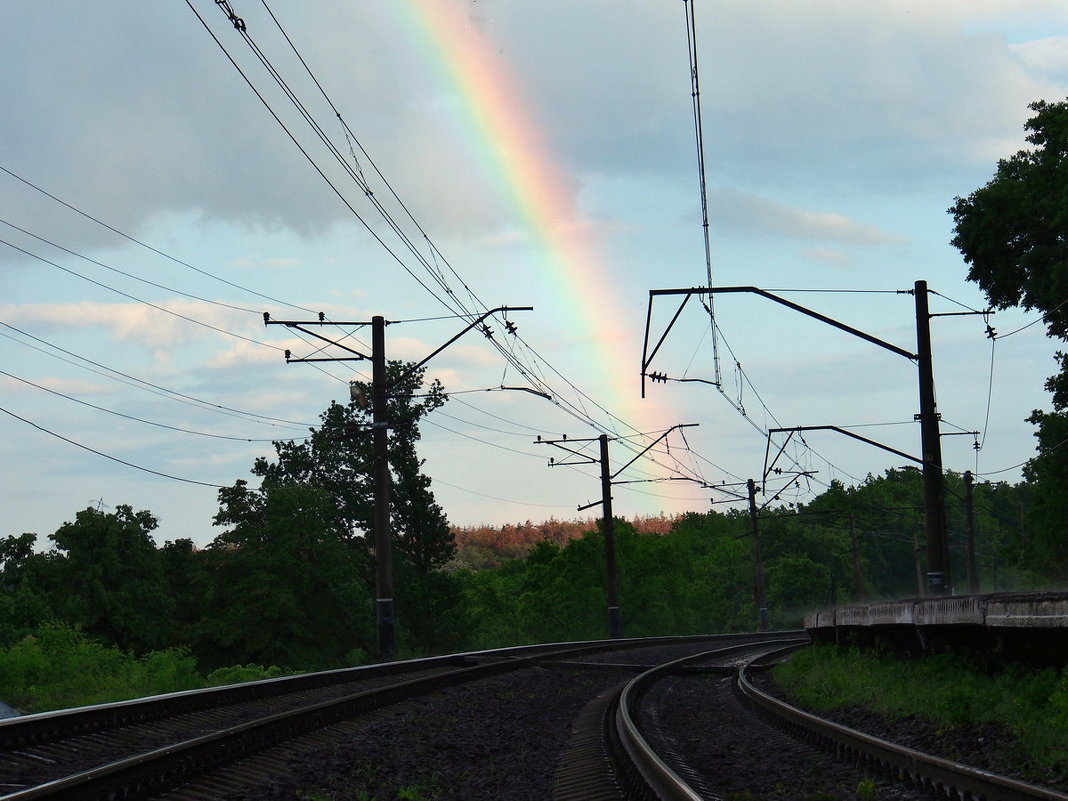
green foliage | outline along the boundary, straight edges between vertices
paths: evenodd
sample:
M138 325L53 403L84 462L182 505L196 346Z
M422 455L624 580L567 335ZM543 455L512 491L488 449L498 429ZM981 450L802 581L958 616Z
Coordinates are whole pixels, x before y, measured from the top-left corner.
M1068 671L1063 671L1049 694L1051 726L1054 730L1068 731Z
M996 309L1017 306L1044 311L1049 334L1064 339L1068 334L1068 310L1059 307L1068 293L1068 241L1064 236L1068 219L1068 103L1037 101L1029 106L1036 114L1026 122L1027 141L1034 146L998 162L995 178L966 198L958 198L950 211L956 224L953 242L970 266L968 278L982 287Z
M210 576L205 553L198 549L189 538L166 542L159 550L159 560L166 579L169 595L173 599L174 609L172 620L172 644L191 646L195 642L197 629L201 620L211 613L204 605L209 593Z
M199 624L195 649L200 662L209 667L249 662L281 665L288 669L340 667L347 653L366 639L370 602L367 586L356 580L363 566L358 553L345 541L343 532L337 529L333 502L323 491L304 486L267 483L258 491L249 490L243 481L220 492L222 505L216 522L233 526L214 541L205 558L211 576L206 604L212 613Z
M1026 122L1027 140L1033 146L999 162L994 179L965 198L958 198L950 211L956 224L953 242L970 265L968 277L983 289L992 305L1000 309L1016 306L1042 311L1049 337L1068 339L1068 308L1063 303L1068 294L1068 102L1036 101L1029 106L1035 114ZM1028 420L1036 425L1038 455L1025 467L1025 475L1034 485L1034 504L1028 515L1035 538L1019 551L1020 563L1028 570L1053 582L1068 579L1068 549L1059 530L1068 513L1068 494L1064 490L1064 480L1068 473L1068 454L1061 446L1068 431L1068 354L1056 354L1061 371L1048 380L1045 388L1052 393L1053 413L1036 410Z
M302 442L275 442L276 459L258 458L252 472L263 479L258 490L241 481L219 492L220 510L214 523L230 527L212 543L206 561L209 616L196 628L196 654L209 666L253 661L305 668L339 667L350 653L375 651L374 608L373 510L371 408L354 401L346 406L333 403L321 416L322 423ZM420 418L447 401L439 383L420 393L424 371L396 361L386 366L391 398L388 406L391 524L399 642L402 648L426 651L452 648L461 644L465 627L457 581L441 571L456 552L447 518L435 501L415 450ZM357 395L372 397L371 386L356 383Z
M785 625L794 624L808 611L817 606L826 595L831 576L831 568L804 554L786 554L770 563L767 572L768 589L767 594L769 609L775 610L774 619Z
M745 523L740 518L712 514L687 516L679 520L668 534L640 534L626 521L615 520L617 582L624 632L630 636L656 635L738 630L755 627L756 615L752 599L752 561L745 543L737 538ZM590 531L562 546L548 540L533 547L526 559L507 563L498 568L476 572L458 571L471 621L471 647L484 648L517 643L603 638L607 631L607 578L605 572L605 543L602 531Z
M1027 511L1028 529L1019 540L1019 562L1046 583L1060 586L1068 577L1068 538L1064 537L1063 522L1068 514L1068 495L1064 492L1068 478L1068 462L1061 447L1068 436L1068 410L1061 404L1055 412L1044 412L1036 409L1027 420L1036 425L1037 455L1026 464L1024 470L1025 477L1033 482L1032 503ZM1058 377L1068 381L1068 372Z
M176 649L149 653L138 659L118 648L105 646L74 629L60 625L46 625L20 641L0 650L0 699L25 712L38 712L196 688L203 685L194 661L184 650Z
M796 653L791 660L775 669L775 679L807 708L824 711L849 706L861 706L892 717L915 716L945 727L972 727L990 722L1013 732L1024 761L1037 771L1049 769L1066 770L1068 763L1068 669L1038 671L1014 664L994 670L985 658L959 653L940 653L918 659L830 646L815 646Z
M369 433L374 407L354 401L345 406L333 402L320 417L322 423L302 442L275 441L276 459L258 458L252 472L270 485L300 485L320 490L331 499L335 526L352 540L354 547L367 549L370 543L356 533L373 531L373 440ZM419 420L448 401L439 381L425 388L421 385L426 370L394 360L387 364L389 438L388 447L392 486L390 494L391 523L396 551L422 575L444 566L455 554L455 547L447 519L430 490L430 479L421 472L422 461L417 457L416 444L420 438ZM355 394L366 399L373 397L372 386L364 382L354 382Z
M920 471L908 467L869 477L858 487L847 488L837 482L808 506L764 510L760 522L767 599L773 628L798 628L805 612L837 602L848 602L862 590L865 598L909 596L917 592L917 566L914 542L922 530L923 489ZM744 513L686 515L676 520L667 534L641 534L624 521L617 521L615 536L619 603L624 632L631 636L748 630L757 628L754 555L750 519ZM599 528L562 544L544 541L531 548L526 558L481 571L456 570L471 622L471 647L482 648L516 643L603 637L608 627L604 540ZM987 561L979 566L987 588L993 589L991 562L1012 563L1024 490L1001 484L982 484L974 489L978 552ZM947 517L958 585L963 583L964 510L952 502ZM963 497L962 476L946 475L948 496ZM1002 567L998 579L1003 590L1011 572ZM854 587L854 554L862 585Z
M56 547L44 554L34 552L36 536L29 533L0 541L0 584L7 592L0 601L0 634L5 642L13 642L47 620L61 620L77 627L106 644L143 653L170 645L171 623L174 608L157 551L149 533L156 528L156 519L147 511L134 512L130 506L120 504L112 514L91 507L77 513L74 521L65 523L50 538Z
M54 578L58 579L65 592L54 592L57 616L78 625L86 632L120 648L143 652L165 645L168 641L174 604L167 591L166 582L155 545L149 534L157 527L157 520L147 511L134 512L129 505L118 505L113 514L90 508L77 513L74 523L66 523L50 536L63 558L55 560Z
M0 570L0 644L10 644L22 639L44 623L54 619L49 595L35 588L33 581L13 575L16 571ZM0 541L1 549L4 541Z
M207 675L205 682L208 686L221 686L259 680L277 678L288 674L277 666L265 667L253 664L238 665L215 669Z

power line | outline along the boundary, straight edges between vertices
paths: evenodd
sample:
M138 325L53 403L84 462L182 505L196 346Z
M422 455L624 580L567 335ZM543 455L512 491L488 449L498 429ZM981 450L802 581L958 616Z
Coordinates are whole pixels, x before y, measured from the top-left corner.
M341 124L353 161L357 163L356 146L371 166L430 248L430 260L423 256L412 239L404 235L400 225L378 201L358 164L353 169L308 109L247 31L247 27L227 8L223 9L230 21L271 77L330 152L342 165L347 175L354 181L409 250L463 313L472 314L456 292L449 287L447 279L438 266L439 258L460 281L470 298L480 306L485 307L429 238L354 135L318 79L276 17L264 3L271 17ZM537 390L551 396L551 400L558 408L597 430L617 436L620 432L617 423L634 432L638 430L613 414L580 389L520 337L514 336L507 347L491 336L491 345ZM259 99L320 175L326 177L308 151L300 145L293 134L233 58L198 13L198 18ZM570 399L548 383L547 376L538 366L543 365L575 394ZM736 359L740 375L770 417L775 418ZM377 240L409 274L415 275L397 254L376 235ZM698 480L701 476L675 460L675 472L684 471ZM592 408L605 415L605 422L596 419L591 413ZM346 203L363 225L368 225L351 205ZM747 421L760 432L764 433L760 426L746 416ZM450 306L439 294L430 292L438 301ZM328 180L331 190L340 195L338 188ZM639 450L633 445L627 444L633 453ZM425 282L418 281L424 288L428 288ZM718 335L718 330L713 330L714 337Z
M290 129L282 120L266 98L256 87L241 67L195 8L190 0L186 0L186 4L256 96L312 167L365 229L413 279L444 306L450 308L449 304L418 277L388 244L380 236L355 208L344 194L327 175ZM243 27L234 26L268 71L328 147L336 154L336 148L332 147L325 135L281 79L279 74L262 55L259 49ZM342 167L348 167L342 157ZM353 176L358 184L360 180L358 176Z
M313 313L313 310L264 294L252 289L227 280L166 253L78 208L0 164L0 170L34 190L81 216L131 242L179 265L219 282L264 299L296 309Z
M437 478L433 478L432 483L449 487L456 490L491 500L522 506L555 509L571 509L571 505L549 504L545 504L528 502L491 495L454 484Z
M267 425L283 424L288 426L307 427L306 423L249 412L209 401L174 390L118 370L61 347L5 322L0 320L1 326L48 347L107 372L103 373L67 360L0 332L0 336L4 336L25 346L29 347L66 362L114 380L128 379L131 385L193 405L200 408L236 416Z
M144 467L97 450L69 438L35 423L12 412L0 406L0 411L31 426L40 431L77 447L114 462L151 474L176 481L219 489L223 489L225 486L192 479L183 478Z
M265 442L278 441L278 438L249 438L218 434L188 429L146 419L109 409L49 388L8 372L0 370L0 374L45 392L111 415L141 423L182 433L227 440L246 442Z
M258 315L260 311L227 303L208 299L160 284L122 270L111 266L70 249L18 226L6 220L0 219L0 223L68 254L77 257L115 273L159 289L171 292L201 302L229 309Z
M430 271L446 290L450 298L459 301L455 292L449 288L442 275L432 270L428 261L418 252L411 240L404 236L399 227L388 213L375 199L374 193L370 191L364 182L362 176L351 171L338 150L332 144L321 127L314 120L311 115L281 77L280 73L269 61L252 39L243 23L237 24L231 12L224 9L240 34L272 77L279 85L290 100L297 107L301 114L332 153L343 165L351 178L357 182L382 216L402 239L419 261ZM253 86L251 81L222 44L220 40L211 32L203 18L189 5L206 29L257 96L268 109L273 117L283 128L292 141L296 144L308 161L327 182L333 191L341 197L340 192L333 183L326 179L325 173L318 167L307 150L303 148L292 133L270 106L263 95ZM557 397L554 402L578 418L597 428L605 429L594 421L586 410L560 398L558 392L547 392ZM491 339L493 346L529 380L537 387L539 382L531 376L532 368L517 361L514 353L507 350L495 339ZM586 399L595 405L611 419L619 420L582 392L571 382L554 370L560 378L566 382L575 392L578 400ZM408 273L415 277L412 271L388 245L372 231L375 238ZM425 283L417 278L416 280L444 305L448 306L444 299L429 289ZM368 225L349 203L345 201L346 205L363 225L370 230ZM478 300L465 282L465 288L474 300ZM430 243L434 253L439 255L440 251ZM410 218L415 222L405 206L404 208ZM466 313L470 314L460 303L460 307ZM532 349L524 343L528 350L533 353ZM316 83L322 91L321 85L316 79ZM393 195L397 197L396 193L389 187ZM331 102L331 107L336 110L336 106ZM429 238L423 233L424 238L429 242ZM542 359L544 363L552 369L550 365ZM458 276L455 270L452 270L453 274ZM388 182L384 181L388 188ZM302 57L302 62L306 63Z
M26 255L99 287L164 313L205 328L249 343L266 347L279 351L283 349L271 344L256 340L172 310L158 304L148 301L86 276L5 240L0 238L0 243Z

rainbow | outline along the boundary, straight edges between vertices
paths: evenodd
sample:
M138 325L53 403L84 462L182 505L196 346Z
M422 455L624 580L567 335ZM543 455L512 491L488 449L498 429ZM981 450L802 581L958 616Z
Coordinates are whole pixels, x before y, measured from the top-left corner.
M433 71L443 76L449 90L458 96L468 146L494 177L503 201L509 204L541 248L548 281L557 287L561 308L550 310L558 319L575 321L580 327L577 346L591 346L588 390L597 387L594 397L610 396L616 401L608 405L634 424L640 411L645 418L654 410L638 402L638 353L621 352L622 328L636 325L635 315L619 299L607 265L598 248L596 225L581 218L572 188L575 182L561 167L525 99L525 95L490 37L472 23L469 4L431 0L403 0L391 4L401 16L405 33L417 38L416 46Z

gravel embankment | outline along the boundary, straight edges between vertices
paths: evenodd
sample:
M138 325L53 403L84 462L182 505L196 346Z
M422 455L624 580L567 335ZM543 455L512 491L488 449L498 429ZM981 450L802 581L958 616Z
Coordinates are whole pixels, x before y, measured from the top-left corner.
M231 794L226 801L343 801L390 801L404 798L440 801L545 801L551 798L557 756L567 747L572 721L590 700L633 674L626 671L577 672L541 668L501 676L473 685L455 687L385 712L332 748L296 754L289 764L290 775L278 779L269 786Z

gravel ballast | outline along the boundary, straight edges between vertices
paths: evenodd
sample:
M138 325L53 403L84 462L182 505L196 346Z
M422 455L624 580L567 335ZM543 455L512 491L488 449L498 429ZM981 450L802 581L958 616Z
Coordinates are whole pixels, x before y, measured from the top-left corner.
M300 801L393 801L397 799L456 801L491 799L502 801L544 801L550 799L558 756L566 749L572 721L590 700L634 674L620 670L577 671L537 668L503 675L472 685L454 687L380 714L358 733L338 741L333 748L296 755L289 765L290 775L277 779L272 786L230 795L229 800Z

